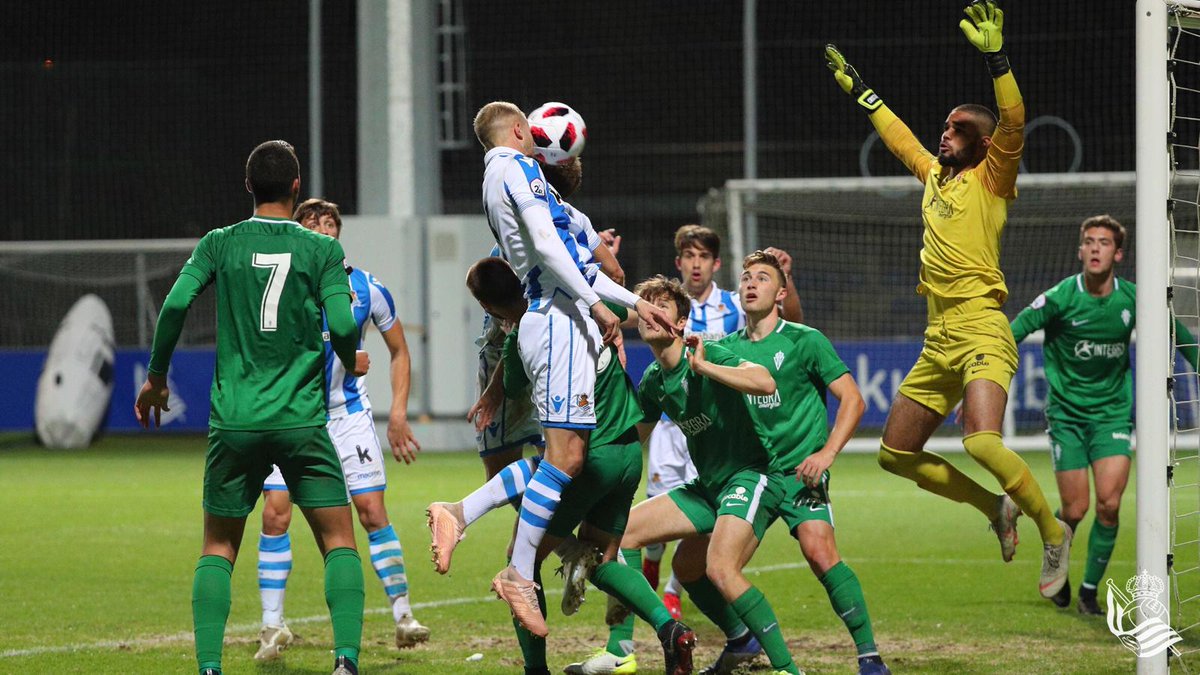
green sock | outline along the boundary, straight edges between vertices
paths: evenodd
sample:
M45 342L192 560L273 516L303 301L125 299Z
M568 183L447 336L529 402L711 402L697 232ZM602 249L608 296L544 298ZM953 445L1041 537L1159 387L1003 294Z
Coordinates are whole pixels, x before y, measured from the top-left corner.
M357 666L362 634L364 607L364 581L360 556L353 548L340 547L330 550L325 557L325 598L331 615L334 643L334 657L345 656Z
M194 575L192 601L196 655L200 673L209 668L220 670L222 657L223 639L231 604L231 578L233 563L223 557L214 555L200 556Z
M1115 545L1118 529L1118 524L1108 526L1101 523L1096 519L1093 523L1088 541L1087 556L1083 584L1091 588L1096 588L1102 579Z
M707 577L702 577L695 581L681 583L687 592L693 604L723 632L727 639L734 639L745 635L748 630L742 620Z
M828 595L834 611L844 622L856 645L859 656L877 653L871 622L860 583L854 572L844 561L840 561L823 575L820 580Z
M766 653L774 670L783 670L796 675L800 672L791 657L779 627L777 617L764 595L756 587L752 586L733 602L732 607L756 637Z
M524 665L526 670L542 668L546 668L547 664L546 657L546 639L535 636L522 626L514 616L512 621L524 660ZM534 576L533 580L538 586L537 593L542 615L546 618L547 608L545 596L541 586L541 563L536 563L534 569Z
M633 638L635 618L631 611L622 622L609 626L609 637L605 648L607 652L619 657L625 656L633 652L634 648ZM642 566L642 553L640 549L621 549L621 553L626 565L635 570L640 570Z
M610 561L599 565L590 579L596 587L620 600L641 618L651 624L656 631L671 620L671 616L640 570L615 561Z

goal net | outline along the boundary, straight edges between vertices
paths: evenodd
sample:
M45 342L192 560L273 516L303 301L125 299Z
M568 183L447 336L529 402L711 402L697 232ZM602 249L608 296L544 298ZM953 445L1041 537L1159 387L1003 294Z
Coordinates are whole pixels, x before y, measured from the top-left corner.
M7 317L0 325L0 348L44 349L48 347L62 319L74 303L85 294L94 293L104 301L112 314L116 346L149 348L160 305L197 241L191 239L41 242L9 242L0 247L0 316ZM212 293L198 297L189 313L182 344L203 345L215 343L215 306Z
M836 344L862 387L865 373L857 367L866 357L869 363L894 353L882 395L869 408L863 427L879 427L900 379L915 360L926 324L926 301L915 293L922 237L920 209L923 184L908 176L865 178L734 180L709 194L700 205L705 223L723 233L730 248L726 258L727 283L733 284L741 256L760 247L775 246L789 252L807 323L821 330ZM1010 319L1038 295L1081 268L1077 255L1079 223L1090 215L1109 213L1133 230L1136 180L1133 173L1023 174L1018 181L1019 198L1011 205L1003 237L1001 264L1010 294L1005 309ZM1041 367L1040 333L1029 337L1021 348L1020 369L1012 387L1005 430L1008 442L1015 448L1047 448L1043 415L1046 387ZM946 428L947 440L935 438L930 446L945 450L961 450L957 429ZM1117 269L1121 276L1135 281L1135 269L1129 264ZM1135 242L1126 242L1126 256L1131 261ZM873 450L876 441L868 439L863 446Z

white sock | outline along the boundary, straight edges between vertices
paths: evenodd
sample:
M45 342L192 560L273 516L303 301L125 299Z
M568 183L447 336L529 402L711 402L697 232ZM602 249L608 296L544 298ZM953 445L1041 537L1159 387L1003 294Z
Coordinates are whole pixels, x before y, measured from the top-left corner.
M523 578L529 580L533 579L537 549L561 499L561 494L571 482L572 478L548 462L541 462L533 475L521 504L520 513L512 558L512 565Z
M542 459L539 455L515 461L505 467L482 486L462 500L464 519L468 526L487 513L506 504L510 504L518 508L526 488Z
M643 550L643 554L646 560L657 562L663 558L665 551L665 543L657 543L646 546Z
M382 583L392 605L394 619L398 621L403 615L412 613L408 595L408 584L401 545L393 527L389 524L383 528L368 533L371 562Z
M664 589L664 593L672 594L677 596L681 596L683 588L680 582L673 573L672 573Z
M283 625L283 612L287 578L292 568L292 554L289 534L285 533L274 537L260 532L258 572L258 580L262 605L262 624L267 625Z

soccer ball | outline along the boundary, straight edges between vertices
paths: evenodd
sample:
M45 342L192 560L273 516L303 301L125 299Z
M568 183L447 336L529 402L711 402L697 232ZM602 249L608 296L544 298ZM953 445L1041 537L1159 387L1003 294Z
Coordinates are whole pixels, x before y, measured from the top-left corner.
M580 155L584 148L587 136L586 126L582 117L568 105L558 102L549 102L534 110L528 117L535 146L534 155L539 161L548 164L563 164Z

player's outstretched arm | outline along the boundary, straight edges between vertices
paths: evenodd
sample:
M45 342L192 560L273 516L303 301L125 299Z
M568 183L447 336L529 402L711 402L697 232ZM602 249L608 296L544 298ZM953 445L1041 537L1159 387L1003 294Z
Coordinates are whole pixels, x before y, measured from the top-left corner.
M685 343L692 351L688 359L691 370L697 374L742 393L757 396L769 396L776 392L776 382L767 369L757 364L742 361L719 345L707 343L694 334L685 338ZM711 361L707 358L711 352L715 359Z
M845 445L853 436L865 410L865 404L855 380L851 374L847 373L842 375L829 384L828 390L840 403L833 427L823 448L805 459L796 470L796 477L811 487L819 483L823 474L832 464Z
M1023 309L1011 323L1010 327L1013 333L1014 340L1018 345L1029 335L1038 330L1044 329L1057 315L1058 307L1052 296L1047 293L1043 293L1036 297L1031 304Z
M1004 13L993 0L977 0L965 8L966 18L958 24L969 42L982 53L993 80L999 115L998 124L980 174L982 181L990 192L1009 199L1015 196L1015 187L1023 145L1025 114L1022 96L1014 78L1004 45L1003 35Z
M865 84L855 68L849 63L834 44L826 44L825 53L826 65L833 73L836 82L846 93L851 95L864 110L889 149L899 158L922 184L934 160L933 155L926 150L911 131L882 101L874 91Z

